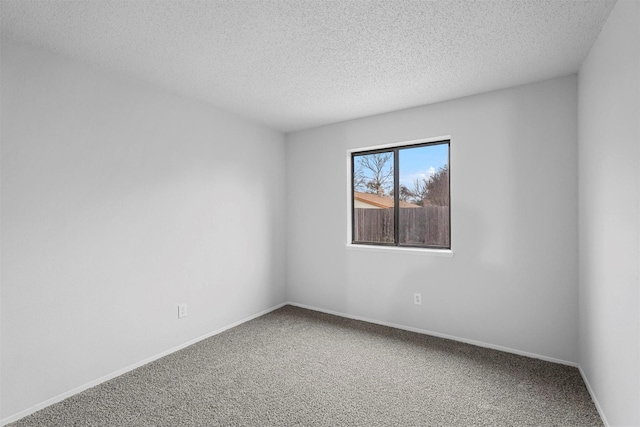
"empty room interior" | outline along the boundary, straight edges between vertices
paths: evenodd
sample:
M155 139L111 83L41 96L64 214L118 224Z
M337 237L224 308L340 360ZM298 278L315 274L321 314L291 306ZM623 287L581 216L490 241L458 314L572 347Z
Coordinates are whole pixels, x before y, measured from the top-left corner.
M1 0L1 237L0 424L37 425L577 425L640 426L640 2L632 0L502 1L319 0L231 1L61 1ZM402 238L402 221L440 211L439 240ZM581 413L557 409L572 399L565 373L579 383L596 424L580 423ZM387 167L387 187L360 174L358 167L386 155L397 163ZM393 215L386 237L362 237L360 223L384 211ZM444 153L440 164L424 162L409 172L407 159L420 148ZM446 202L435 202L434 182L446 171ZM555 377L560 402L547 400ZM187 388L203 400L179 397ZM403 167L415 188L404 188ZM525 381L518 364L530 365Z

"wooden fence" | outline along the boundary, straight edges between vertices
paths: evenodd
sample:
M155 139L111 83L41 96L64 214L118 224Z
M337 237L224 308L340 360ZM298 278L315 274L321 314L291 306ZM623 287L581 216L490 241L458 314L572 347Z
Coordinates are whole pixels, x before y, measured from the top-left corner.
M410 244L444 247L450 247L450 236L449 229L450 225L449 208L444 206L429 206L420 208L400 208L399 229L400 244ZM393 209L354 208L354 238L356 242L394 242L394 214Z

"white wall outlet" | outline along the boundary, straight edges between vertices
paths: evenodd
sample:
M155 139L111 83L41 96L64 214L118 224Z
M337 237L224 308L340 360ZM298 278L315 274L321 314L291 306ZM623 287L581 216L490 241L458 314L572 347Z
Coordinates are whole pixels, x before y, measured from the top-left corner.
M414 293L414 304L417 305L422 305L421 293Z
M187 304L185 303L178 305L178 318L182 318L187 316Z

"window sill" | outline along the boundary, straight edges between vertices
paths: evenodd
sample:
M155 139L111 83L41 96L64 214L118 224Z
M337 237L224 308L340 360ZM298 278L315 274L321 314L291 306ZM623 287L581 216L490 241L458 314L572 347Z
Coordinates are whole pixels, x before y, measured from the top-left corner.
M353 244L349 243L345 245L346 249L351 251L374 252L399 253L404 253L429 256L448 257L454 257L454 252L449 249L440 249L422 248L406 247L384 246L367 245Z

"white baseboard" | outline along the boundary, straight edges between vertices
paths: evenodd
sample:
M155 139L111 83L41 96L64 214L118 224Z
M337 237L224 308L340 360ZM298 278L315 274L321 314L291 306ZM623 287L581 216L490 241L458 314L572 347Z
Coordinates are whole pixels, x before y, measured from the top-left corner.
M413 327L377 320L355 315L348 314L292 302L291 301L286 304L299 307L351 319L358 320L366 322L422 334L451 340L465 343L477 346L501 351L555 363L574 367L578 367L577 363L554 358L524 351L473 340L435 332Z
M597 410L599 415L602 420L605 427L610 427L610 425L583 370L581 366L577 363L509 348L486 343L421 329L367 318L365 317L348 314L297 303L291 301L286 304L342 317L395 328L423 334L452 340L466 343L478 346L542 360L569 366L574 367L578 369Z
M282 303L272 307L206 334L135 363L68 391L46 400L20 412L0 420L0 426L4 426L34 413L39 410L63 400L76 394L114 378L168 355L180 350L205 339L218 334L246 322L283 307L286 303Z
M588 379L581 366L578 363L578 369L581 375L589 393L594 403L599 415L603 422L605 427L611 427L607 420L604 413L588 380Z
M206 334L121 369L54 397L8 417L0 420L0 426L14 422L35 412L90 388L175 352L246 322L278 309L286 305L290 305L302 308L347 318L418 333L452 340L478 346L542 360L578 368L584 380L588 390L606 427L609 425L583 371L577 363L545 356L487 343L463 338L412 327L334 311L288 301L272 307Z

